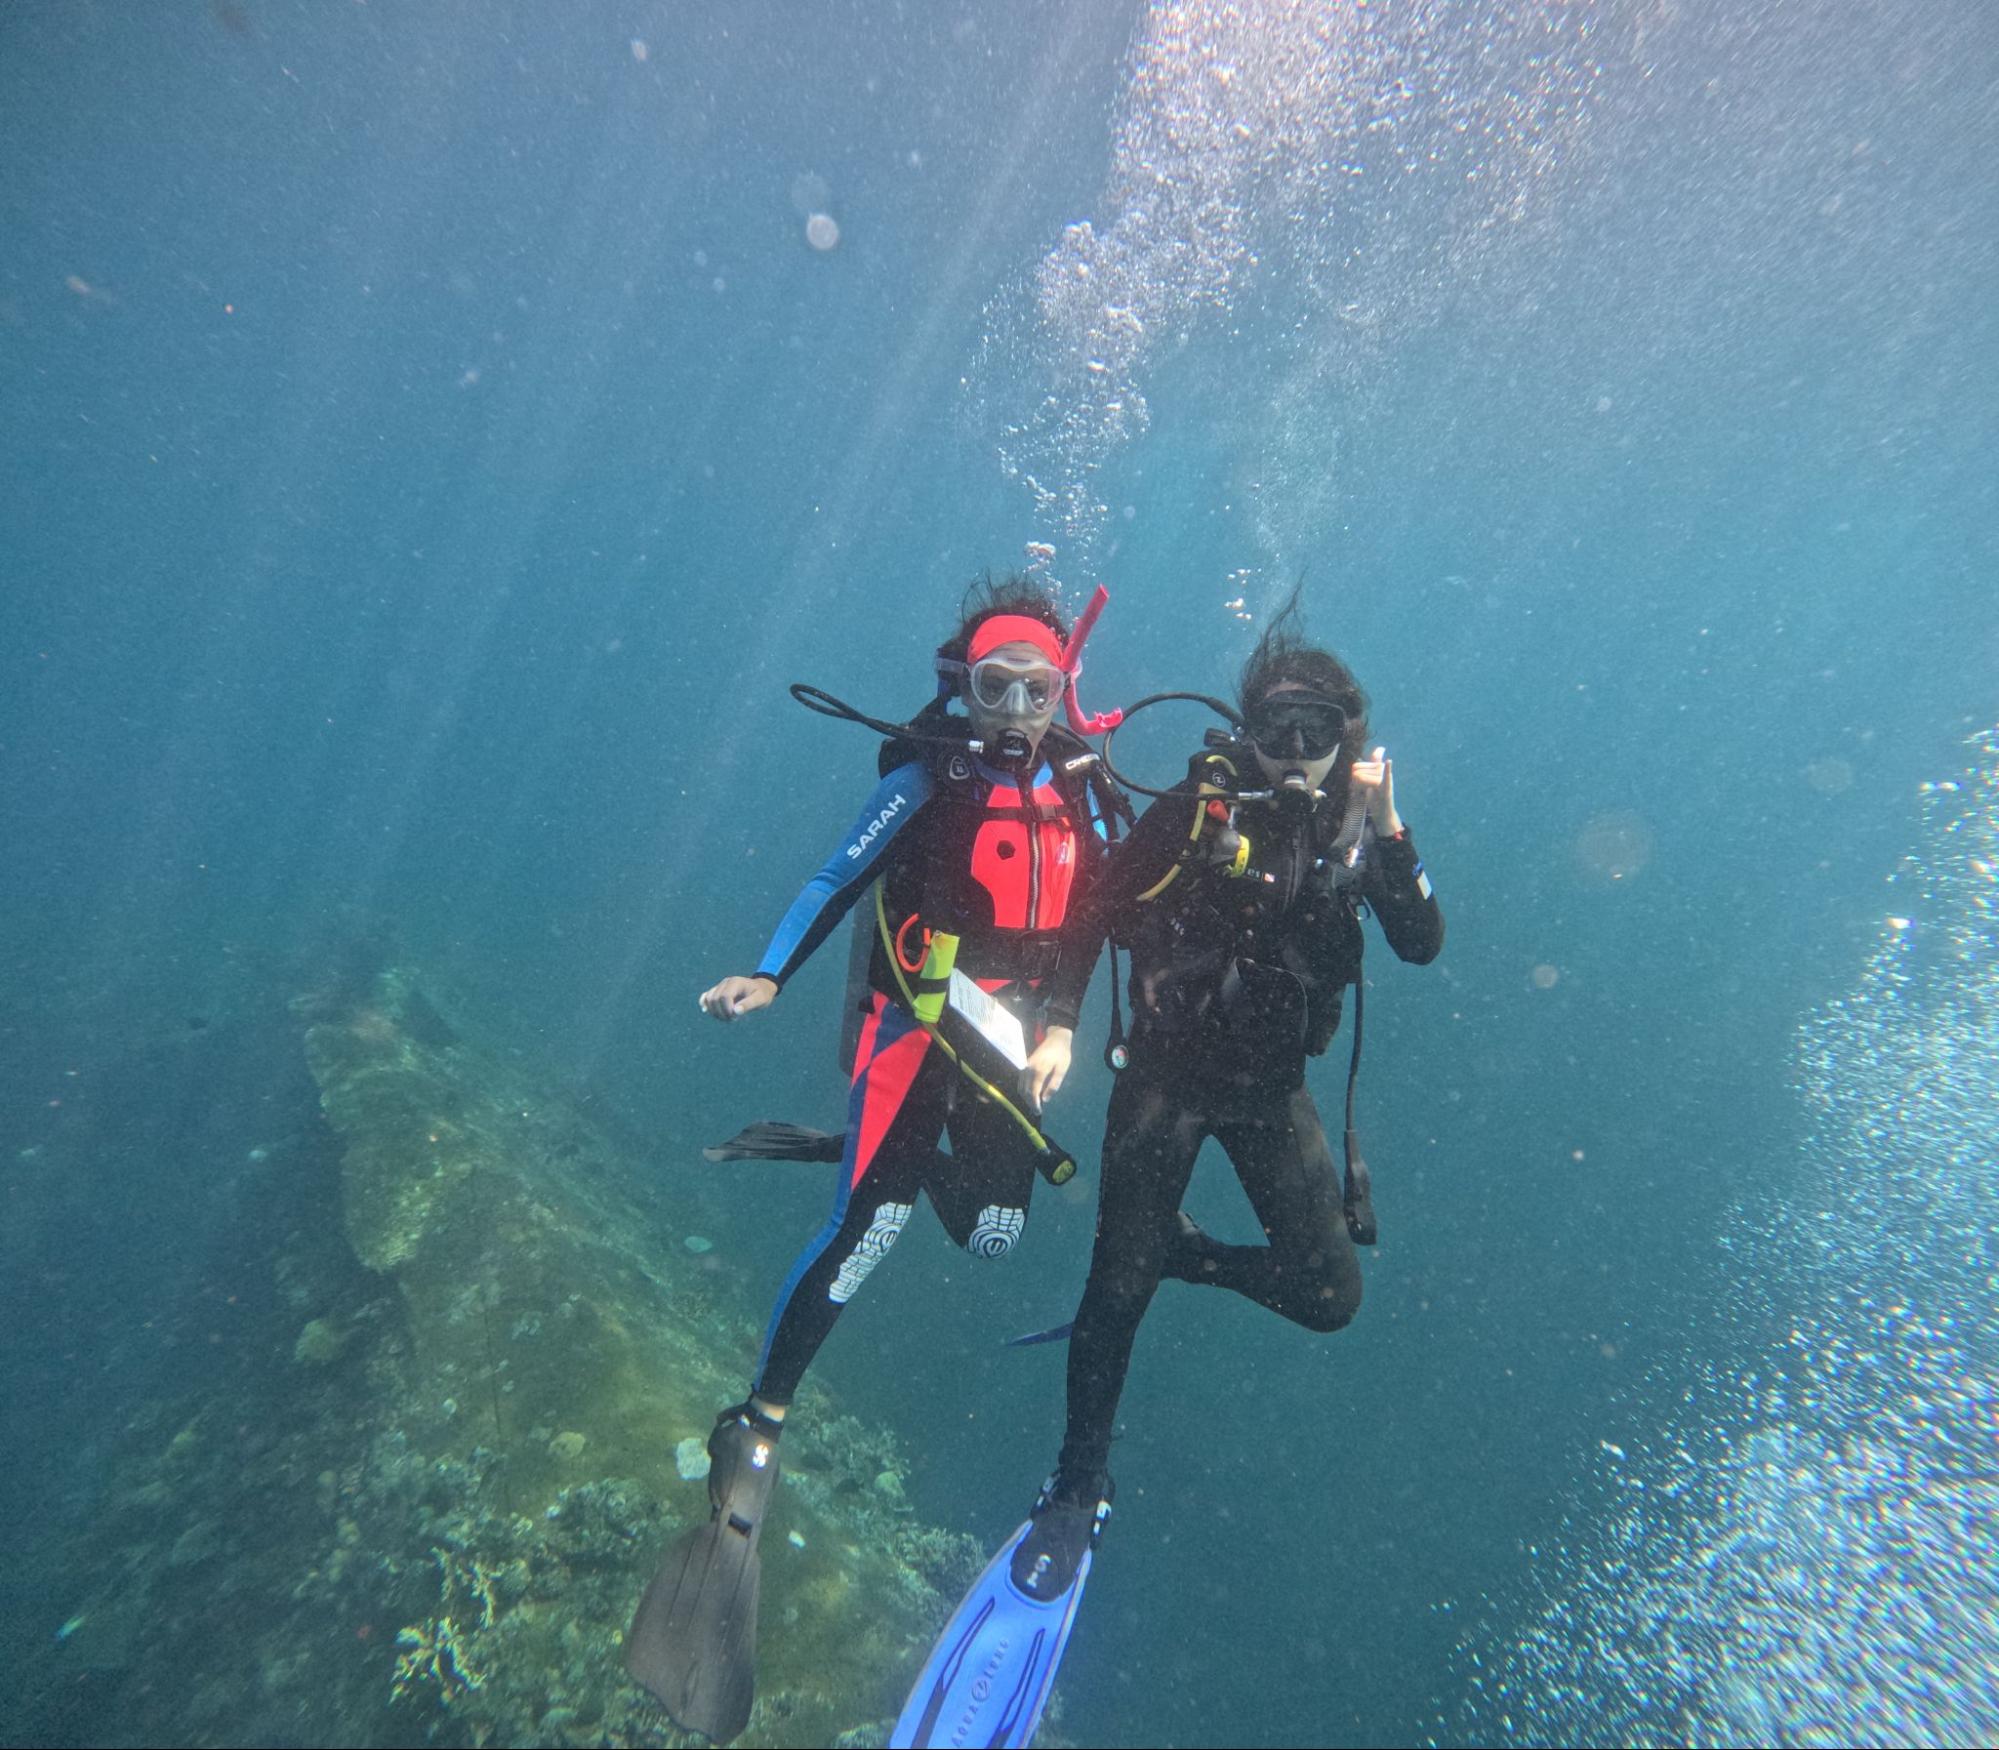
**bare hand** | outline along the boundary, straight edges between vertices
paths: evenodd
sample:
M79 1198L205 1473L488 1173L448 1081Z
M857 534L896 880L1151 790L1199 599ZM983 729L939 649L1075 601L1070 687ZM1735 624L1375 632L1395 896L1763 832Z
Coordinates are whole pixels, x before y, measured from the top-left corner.
M1351 780L1366 793L1369 816L1379 835L1393 838L1403 830L1403 824L1397 812L1394 799L1392 762L1386 756L1385 747L1377 746L1369 759L1354 761Z
M1041 1042L1035 1047L1021 1073L1021 1086L1030 1107L1038 1113L1045 1104L1062 1086L1072 1062L1073 1029L1058 1026L1049 1028Z
M763 975L747 977L731 975L700 995L699 1003L704 1012L726 1023L767 1007L777 996L779 988L775 981Z

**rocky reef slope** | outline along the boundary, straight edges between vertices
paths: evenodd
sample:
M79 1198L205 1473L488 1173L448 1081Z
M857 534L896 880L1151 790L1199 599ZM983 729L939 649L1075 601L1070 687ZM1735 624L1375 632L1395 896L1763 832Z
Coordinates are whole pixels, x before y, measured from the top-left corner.
M246 1290L217 1309L167 1316L189 1332L213 1315L234 1360L190 1386L121 1406L101 1485L54 1571L44 1548L36 1584L67 1613L27 1659L27 1690L7 1735L96 1741L589 1744L678 1742L667 1719L622 1673L622 1631L664 1540L707 1508L698 1451L715 1409L737 1391L753 1338L750 1314L671 1223L671 1181L630 1153L402 967L292 1002L271 1021L308 1069L323 1119L302 1115L291 1146L243 1166L231 1249ZM881 1743L903 1687L977 1556L967 1540L919 1524L902 1499L902 1463L887 1438L820 1398L787 1445L785 1480L766 1534L760 1697L745 1744Z

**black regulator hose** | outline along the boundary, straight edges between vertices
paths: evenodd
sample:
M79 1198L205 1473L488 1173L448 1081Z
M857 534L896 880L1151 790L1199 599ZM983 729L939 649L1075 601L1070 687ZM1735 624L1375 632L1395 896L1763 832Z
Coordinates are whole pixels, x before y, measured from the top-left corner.
M1123 721L1127 722L1140 711L1161 703L1179 701L1198 703L1207 706L1239 733L1245 721L1232 706L1213 696L1193 692L1169 691L1147 695L1123 710ZM1111 759L1111 746L1117 731L1113 729L1106 734L1100 759L1105 771L1123 788L1154 798L1185 794L1184 791L1153 788L1130 779L1117 769Z
M1356 975L1353 985L1353 1040L1345 1096L1343 1215L1351 1237L1357 1245L1369 1246L1376 1243L1378 1228L1371 1195L1371 1175L1361 1151L1355 1120L1355 1100L1364 1028L1364 978Z
M788 688L790 695L800 704L820 715L857 724L887 738L908 740L981 751L981 745L967 735L942 735L911 724L890 722L864 713L823 689L804 683L791 683Z
M950 747L985 754L984 743L966 734L940 734L911 723L895 723L866 714L825 690L806 683L790 683L787 690L797 702L820 715L859 725L885 737ZM1239 735L1245 721L1233 707L1217 697L1194 692L1168 691L1145 696L1123 710L1124 722L1142 710L1165 702L1182 701L1205 705L1224 720ZM1107 731L1099 761L1105 773L1121 788L1156 799L1179 795L1185 791L1156 788L1133 781L1114 766L1109 753L1117 730ZM1240 799L1263 799L1272 793L1267 789L1235 792Z

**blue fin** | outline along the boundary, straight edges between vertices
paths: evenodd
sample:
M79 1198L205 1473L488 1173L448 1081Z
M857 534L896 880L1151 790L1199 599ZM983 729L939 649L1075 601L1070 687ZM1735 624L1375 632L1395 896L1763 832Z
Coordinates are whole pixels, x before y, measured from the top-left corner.
M1093 1552L1085 1551L1069 1589L1052 1600L1031 1599L1014 1585L1010 1572L1014 1553L1033 1527L1032 1519L1021 1526L989 1564L951 1618L911 1692L889 1742L897 1750L941 1744L1025 1749L1038 1727L1084 1591Z
M1021 1335L1006 1340L1005 1346L1020 1347L1067 1341L1075 1328L1073 1320L1049 1328Z

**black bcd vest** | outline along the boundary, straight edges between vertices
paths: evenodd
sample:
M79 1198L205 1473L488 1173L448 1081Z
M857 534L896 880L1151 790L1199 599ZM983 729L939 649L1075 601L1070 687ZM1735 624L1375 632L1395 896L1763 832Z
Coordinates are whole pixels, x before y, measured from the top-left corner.
M1340 1025L1345 987L1359 978L1364 944L1359 919L1359 866L1350 853L1363 820L1332 798L1307 811L1271 804L1244 805L1236 826L1251 841L1247 870L1235 875L1211 855L1191 854L1156 898L1133 906L1120 943L1132 952L1130 989L1135 1035L1155 1033L1161 1046L1196 1048L1202 1057L1252 1061L1289 1076L1302 1074L1303 1058L1324 1053ZM1189 777L1198 784L1212 755L1195 759Z

